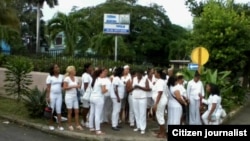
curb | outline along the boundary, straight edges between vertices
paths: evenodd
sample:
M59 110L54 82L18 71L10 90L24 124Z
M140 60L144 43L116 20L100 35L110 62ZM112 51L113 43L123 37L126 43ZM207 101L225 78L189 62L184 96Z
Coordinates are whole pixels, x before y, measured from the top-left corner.
M0 118L2 118L10 121L16 123L20 124L24 126L34 128L46 133L55 135L59 136L68 137L74 139L82 140L87 141L152 141L152 138L142 137L134 137L127 135L129 136L122 137L110 135L98 136L94 134L91 134L88 130L84 129L83 132L77 131L67 131L69 130L60 131L55 129L54 131L50 131L46 125L42 125L37 123L31 123L27 121L18 119L15 119L5 115L0 115ZM158 141L166 141L166 139L158 139L156 138L153 140Z

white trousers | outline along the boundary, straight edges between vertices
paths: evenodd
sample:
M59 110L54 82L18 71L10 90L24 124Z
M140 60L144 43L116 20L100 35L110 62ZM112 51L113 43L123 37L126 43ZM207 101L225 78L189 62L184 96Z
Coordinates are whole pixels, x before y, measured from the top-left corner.
M111 115L112 111L112 101L110 97L111 96L105 96L104 99L104 105L103 109L101 122L109 122L110 120Z
M201 125L201 121L200 110L200 100L197 100L191 97L190 98L189 113L189 124L192 125Z
M50 93L50 105L54 113L55 110L57 114L61 114L62 104L62 94L56 94Z
M167 103L167 101L163 101L161 99L157 106L156 115L157 120L159 124L160 125L164 125L165 123L165 116L164 116Z
M147 102L147 98L143 98L137 99L133 98L133 104L135 117L136 121L136 124L137 128L143 131L146 129L147 122L146 121Z
M112 98L113 109L112 112L112 127L117 127L118 126L119 114L121 110L121 102L123 101L117 102L117 99L116 98Z
M89 128L91 129L95 129L97 131L101 130L100 129L101 118L104 104L104 97L90 97L90 107L89 122Z
M129 120L130 126L134 126L135 124L135 117L133 105L133 97L130 93L128 97L129 109Z

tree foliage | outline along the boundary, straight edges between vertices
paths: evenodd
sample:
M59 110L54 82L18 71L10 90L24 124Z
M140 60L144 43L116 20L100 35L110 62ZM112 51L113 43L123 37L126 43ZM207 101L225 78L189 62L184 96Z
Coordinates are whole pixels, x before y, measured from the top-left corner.
M220 70L230 70L235 73L238 70L242 69L246 66L247 56L245 55L245 51L249 50L249 24L249 20L245 13L241 12L240 14L236 12L234 8L234 4L231 0L219 2L215 0L210 0L204 7L202 13L200 17L194 17L194 27L192 37L192 41L195 45L199 46L200 45L206 47L210 53L210 57L209 62L205 65L211 68L217 68ZM237 65L233 65L232 62L237 62Z

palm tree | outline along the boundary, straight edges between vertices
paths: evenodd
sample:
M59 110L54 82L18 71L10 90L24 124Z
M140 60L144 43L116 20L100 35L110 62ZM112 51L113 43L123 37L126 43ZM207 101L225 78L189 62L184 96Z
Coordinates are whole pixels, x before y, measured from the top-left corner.
M28 2L28 3L36 5L37 9L37 28L36 37L37 35L36 40L36 52L38 53L40 49L40 24L41 12L41 8L43 5L45 1L51 9L52 8L57 5L58 5L58 0L27 0Z
M85 33L85 29L90 27L90 25L88 23L79 12L72 12L67 15L61 12L59 12L55 14L55 15L52 19L48 21L47 27L47 31L51 41L55 41L54 40L58 34L58 33L63 32L65 37L65 42L66 46L65 50L65 54L73 56L74 54L75 49L78 43L81 39L82 38L87 39L89 38L86 32Z
M104 33L100 32L100 33L96 35L91 38L91 42L90 46L96 54L97 55L102 57L106 57L109 58L114 55L115 51L115 36L113 35L105 35ZM126 45L124 41L122 36L118 36L117 39L118 40L117 45L117 52L120 54L117 56L123 56L121 57L128 56L130 54L131 54L126 46Z

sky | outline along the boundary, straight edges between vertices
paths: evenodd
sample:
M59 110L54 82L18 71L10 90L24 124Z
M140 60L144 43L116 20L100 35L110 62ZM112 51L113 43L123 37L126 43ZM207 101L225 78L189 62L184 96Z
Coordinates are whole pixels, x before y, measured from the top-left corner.
M193 18L191 14L185 4L185 0L138 0L138 4L146 6L148 6L153 2L163 6L166 11L166 15L170 18L171 23L179 25L183 27L188 28L192 27L192 22ZM44 17L42 18L46 21L52 18L57 11L63 12L66 14L70 12L73 6L77 6L79 9L85 7L91 6L95 6L99 4L103 3L107 0L59 0L59 5L54 7L55 8L49 8L45 3L42 9ZM250 2L250 0L235 0L236 3L246 3ZM201 0L196 0L199 1Z

